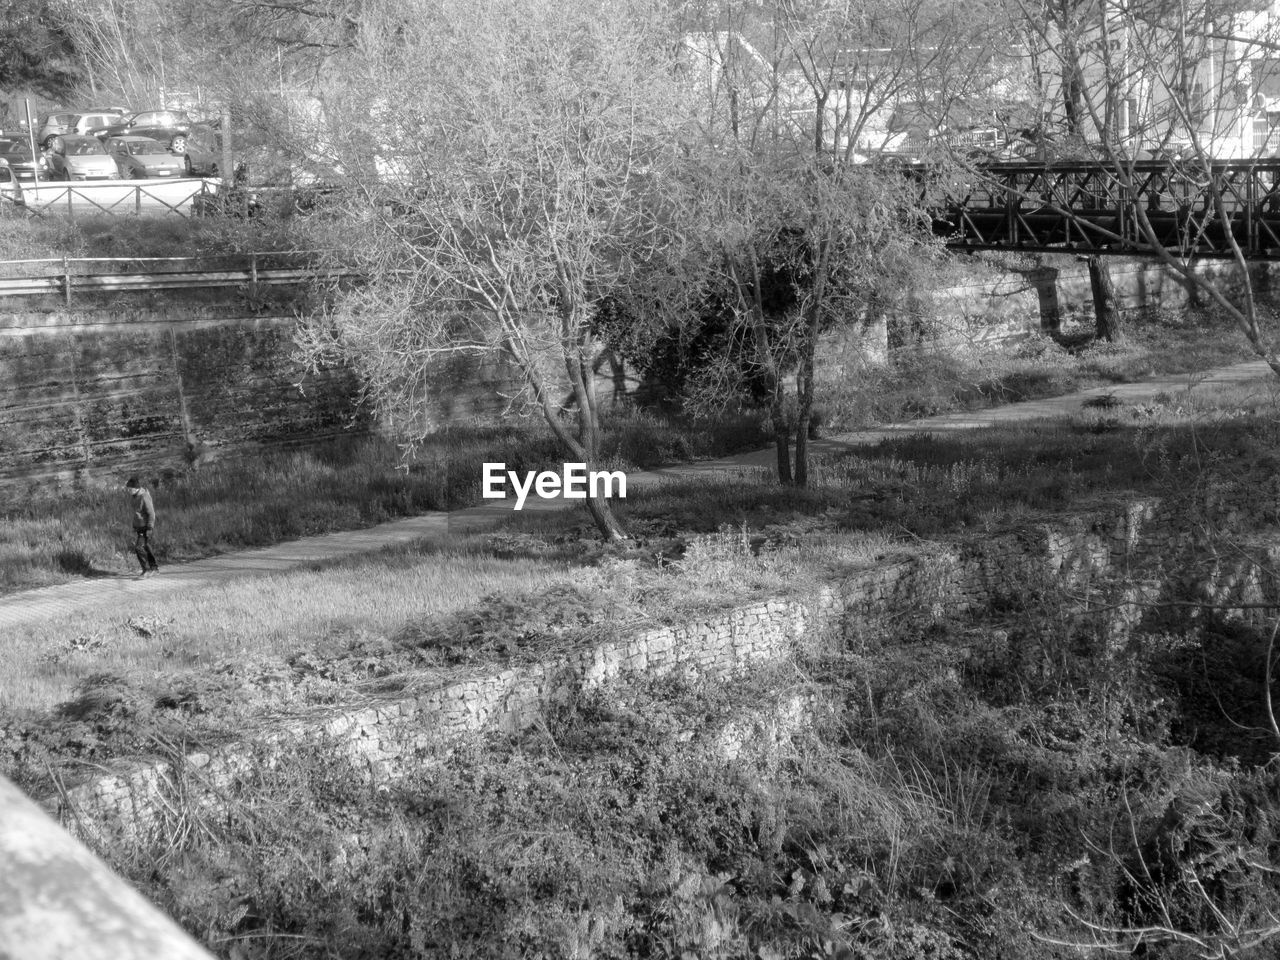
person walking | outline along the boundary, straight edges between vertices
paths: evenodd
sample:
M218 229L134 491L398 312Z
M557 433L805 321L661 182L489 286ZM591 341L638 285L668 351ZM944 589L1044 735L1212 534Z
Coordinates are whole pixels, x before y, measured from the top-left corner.
M130 477L126 483L126 490L130 497L133 510L134 551L142 567L141 578L158 572L158 567L150 545L150 536L154 529L156 515L151 493L141 485L137 477Z

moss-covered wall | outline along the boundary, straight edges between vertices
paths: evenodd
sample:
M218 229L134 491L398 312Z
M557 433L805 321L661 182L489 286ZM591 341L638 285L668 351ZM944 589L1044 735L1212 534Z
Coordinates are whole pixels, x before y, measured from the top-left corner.
M134 312L126 316L95 314L0 314L0 489L13 489L30 483L104 480L134 472L156 473L183 466L200 450L236 451L303 440L337 432L353 422L355 383L343 369L307 376L291 361L293 320L285 318L171 318Z

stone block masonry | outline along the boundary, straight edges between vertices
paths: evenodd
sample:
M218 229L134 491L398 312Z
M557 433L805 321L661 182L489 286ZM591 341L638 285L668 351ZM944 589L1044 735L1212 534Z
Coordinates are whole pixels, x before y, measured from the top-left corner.
M293 318L206 318L149 320L133 314L108 323L108 315L93 315L99 322L87 325L83 314L46 315L38 328L16 313L0 319L0 489L20 489L29 484L112 478L116 472L153 474L184 467L193 451L201 449L242 450L315 439L341 432L351 424L357 385L348 371L338 369L308 375L293 363Z
M127 765L110 774L73 787L44 803L69 829L87 839L135 835L164 823L185 802L212 803L257 763L267 763L301 739L318 738L346 754L376 782L382 782L456 739L487 731L517 732L537 722L549 708L618 679L669 675L677 671L690 678L728 678L740 672L791 656L805 646L833 642L845 617L858 617L881 607L910 586L906 583L918 568L898 563L823 589L806 598L775 598L747 605L683 624L658 626L566 652L538 663L496 668L441 682L437 688L410 696L386 697L320 715L279 722L252 743L239 743L186 755L181 760Z
M224 316L175 307L169 312L135 310L89 313L0 314L0 494L39 483L109 482L134 473L157 475L184 468L196 455L235 455L275 446L312 442L354 429L357 433L372 428L367 409L357 406L358 384L351 370L342 366L311 373L294 361L294 317ZM498 417L521 388L517 372L502 357L466 357L441 364L420 411L424 430ZM606 404L633 394L638 383L611 354L600 355L597 373L597 396Z

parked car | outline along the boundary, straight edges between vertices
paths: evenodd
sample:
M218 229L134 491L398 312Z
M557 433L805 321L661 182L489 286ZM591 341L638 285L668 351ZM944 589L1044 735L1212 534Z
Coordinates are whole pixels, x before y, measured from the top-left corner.
M109 109L77 113L69 112L49 115L41 119L37 133L37 140L40 145L47 149L57 137L67 135L85 135L96 129L100 129L123 119L124 113Z
M0 157L0 198L13 200L16 195L16 185L12 171L5 160Z
M103 128L89 131L102 140L115 137L130 136L146 137L158 141L173 153L184 154L192 123L186 111L164 110L154 110L131 114Z
M92 106L84 108L83 114L110 114L122 118L128 115L132 112L128 107L116 105L109 105L105 106Z
M185 151L188 175L203 177L218 177L222 160L220 134L212 125L205 123L195 123L190 128Z
M171 154L162 143L149 138L138 136L109 137L105 142L105 150L110 155L119 171L119 175L127 179L136 179L157 177L180 178L187 172L184 156Z
M119 179L120 175L116 162L107 152L99 140L90 136L63 135L55 138L46 156L50 179L85 181L96 180Z
M0 157L12 172L13 178L20 184L33 182L38 178L43 179L47 176L46 172L47 166L44 156L33 156L27 137L0 137Z

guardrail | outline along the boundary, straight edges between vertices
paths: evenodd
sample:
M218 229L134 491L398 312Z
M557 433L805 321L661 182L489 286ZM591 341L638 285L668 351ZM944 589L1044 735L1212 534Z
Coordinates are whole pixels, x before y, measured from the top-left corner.
M57 824L9 781L0 775L0 957L29 960L213 960L212 955Z
M293 284L317 278L330 279L357 276L355 271L309 266L268 266L281 260L304 255L313 256L313 251L250 253L239 258L243 265L225 269L211 270L168 269L145 272L95 269L96 265L123 264L133 266L153 264L171 266L187 264L206 264L213 260L226 260L231 258L65 258L0 262L0 269L7 266L50 265L56 269L34 275L0 277L0 297L60 294L69 305L75 291L99 293L109 292L190 289L224 286Z

